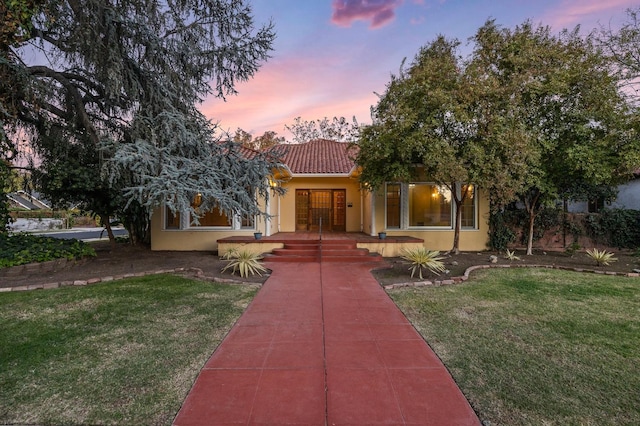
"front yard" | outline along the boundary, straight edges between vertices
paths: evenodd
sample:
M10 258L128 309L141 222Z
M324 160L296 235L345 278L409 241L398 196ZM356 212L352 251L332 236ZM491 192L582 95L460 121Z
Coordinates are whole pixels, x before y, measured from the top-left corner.
M171 423L204 363L254 296L257 287L223 285L185 279L180 277L158 275L84 287L69 287L53 290L6 293L0 294L0 424L96 424L167 425Z
M475 272L467 283L440 287L403 288L388 292L446 364L481 419L491 425L640 425L640 344L640 279L551 270L518 268ZM215 284L166 275L157 275L83 287L67 287L54 290L0 293L0 423L43 424L128 424L155 425L171 423L199 370L252 298L258 287Z
M444 287L392 290L390 295L442 359L482 420L493 425L639 425L640 418L640 282L638 278L616 277L538 269L487 270L474 276L468 283Z

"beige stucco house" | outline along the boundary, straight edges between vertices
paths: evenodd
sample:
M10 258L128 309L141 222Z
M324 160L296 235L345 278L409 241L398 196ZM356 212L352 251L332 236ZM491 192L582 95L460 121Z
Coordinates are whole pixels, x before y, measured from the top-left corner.
M446 251L452 247L455 207L449 191L428 181L397 183L391 182L374 192L362 189L358 177L358 168L353 161L354 153L349 151L349 144L321 139L302 144L289 145L283 159L284 169L278 177L286 191L284 196L273 195L262 201L264 210L270 213L271 218L259 220L251 218L229 218L218 212L210 212L194 226L185 214L176 219L166 208L157 210L152 217L151 241L153 250L218 250L218 240L234 237L254 238L254 232L261 232L265 237L295 233L353 233L377 238L380 232L385 232L388 237L414 237L422 240L426 248ZM488 221L489 205L488 198L482 189L469 186L472 194L463 205L460 250L485 250L488 237ZM382 255L396 255L395 251L388 251Z

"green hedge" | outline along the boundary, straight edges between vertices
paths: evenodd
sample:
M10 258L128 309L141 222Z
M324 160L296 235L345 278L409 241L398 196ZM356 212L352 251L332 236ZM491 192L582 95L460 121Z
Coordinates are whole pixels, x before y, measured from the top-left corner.
M640 211L628 209L606 209L598 213L590 214L586 215L584 221L587 234L596 242L621 249L625 248L632 249L640 248Z

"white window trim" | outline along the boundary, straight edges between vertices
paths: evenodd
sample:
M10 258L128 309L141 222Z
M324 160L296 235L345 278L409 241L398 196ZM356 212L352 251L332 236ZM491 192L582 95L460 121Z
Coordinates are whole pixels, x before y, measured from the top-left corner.
M196 226L191 224L191 216L189 211L180 211L180 223L178 228L167 228L167 217L168 207L163 204L162 211L162 230L171 232L180 231L230 231L228 230L237 231L256 231L257 217L253 219L253 227L242 227L242 220L241 215L234 215L230 226Z
M409 226L409 185L414 184L437 185L435 182L418 181L408 183L401 183L400 196L400 230L423 231L450 231L455 229L455 223L456 207L455 202L451 202L451 226ZM473 201L474 217L474 227L465 227L461 226L460 231L477 231L479 228L479 213L478 188L474 184L474 197ZM395 184L395 182L387 182L384 188L384 215L385 219L384 226L386 230L387 218L387 201L386 194L387 184ZM456 190L460 196L461 187L464 183L456 183ZM388 228L388 230L398 230L398 228Z

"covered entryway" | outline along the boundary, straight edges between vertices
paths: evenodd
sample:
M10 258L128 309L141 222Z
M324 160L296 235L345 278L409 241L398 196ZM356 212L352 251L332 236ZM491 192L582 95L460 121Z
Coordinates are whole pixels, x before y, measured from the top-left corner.
M322 231L329 232L333 231L338 232L346 232L346 189L297 189L295 202L296 208L296 231L319 231L320 227L320 223L322 223Z

